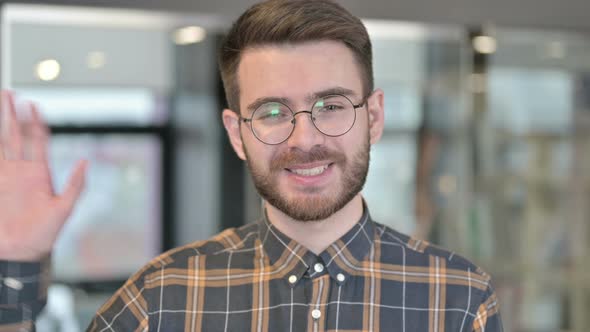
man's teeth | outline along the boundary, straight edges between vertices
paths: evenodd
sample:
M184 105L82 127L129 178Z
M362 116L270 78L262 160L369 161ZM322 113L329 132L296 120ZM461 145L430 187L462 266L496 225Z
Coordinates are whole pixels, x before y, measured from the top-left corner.
M325 166L321 166L309 169L290 169L290 171L296 174L304 176L313 176L318 175L324 172L328 167L328 165L323 165Z

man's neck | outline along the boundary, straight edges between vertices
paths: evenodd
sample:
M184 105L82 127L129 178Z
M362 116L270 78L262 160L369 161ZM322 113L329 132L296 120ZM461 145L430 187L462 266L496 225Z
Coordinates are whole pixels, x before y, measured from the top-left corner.
M363 213L363 206L362 197L359 193L347 204L340 210L325 220L304 222L295 220L286 215L282 212L266 202L264 203L269 221L280 231L316 254L323 252L327 247L348 232L360 219Z

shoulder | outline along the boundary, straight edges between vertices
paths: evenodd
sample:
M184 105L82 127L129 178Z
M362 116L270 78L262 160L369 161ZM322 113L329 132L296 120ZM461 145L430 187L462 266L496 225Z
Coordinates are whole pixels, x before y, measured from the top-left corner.
M127 281L99 310L89 330L99 330L104 327L113 330L112 326L117 326L116 330L134 330L148 321L148 313L164 303L171 306L179 303L179 301L194 284L194 277L203 270L215 269L221 266L225 267L233 254L238 254L251 251L247 249L255 246L258 233L257 224L249 224L239 228L228 229L207 240L195 242L166 252L153 259L131 277ZM166 296L162 297L162 290L167 288ZM201 263L206 261L206 265Z
M149 262L131 278L139 278L153 275L164 270L173 270L179 273L187 273L195 270L199 268L199 261L216 261L221 264L227 260L230 255L248 253L255 245L258 238L258 224L254 223L237 228L229 228L214 236L206 240L198 241L169 250L154 258Z
M456 275L459 278L466 278L473 279L482 288L488 288L491 278L489 274L468 259L452 251L432 244L427 241L417 239L394 230L382 224L376 223L376 238L381 243L386 255L392 255L399 260L400 251L404 259L404 263L411 266L422 266L431 269L439 269L439 273Z
M420 299L420 294L430 299L434 298L440 301L435 304L428 302L427 306L439 305L442 310L446 308L465 308L470 315L470 330L477 331L502 331L498 300L492 283L491 276L478 266L466 258L451 251L411 237L380 224L376 224L375 231L375 247L379 249L381 267L389 269L398 281L402 281L407 292ZM461 325L466 322L463 315L457 316L459 320L453 320L450 315L447 317L450 324L461 321Z

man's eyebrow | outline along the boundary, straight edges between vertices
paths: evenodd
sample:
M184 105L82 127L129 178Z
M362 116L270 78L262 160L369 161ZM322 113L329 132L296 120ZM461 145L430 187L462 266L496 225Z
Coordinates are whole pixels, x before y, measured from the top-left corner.
M339 95L343 95L347 97L354 97L357 95L356 94L353 90L342 87L334 87L315 92L310 95L306 98L306 103L311 103L322 97L326 97L325 96L338 94Z
M306 103L311 103L322 97L336 94L343 95L349 97L355 97L358 95L352 90L347 88L341 87L334 87L315 92L308 95L305 100ZM267 96L258 98L254 101L247 105L246 109L250 114L263 104L271 102L278 102L290 106L292 105L292 101L290 98L274 96Z
M287 98L281 97L260 97L262 98L258 98L253 102L248 105L246 109L250 113L254 112L257 108L266 103L273 102L278 102L287 105L291 104L291 100Z

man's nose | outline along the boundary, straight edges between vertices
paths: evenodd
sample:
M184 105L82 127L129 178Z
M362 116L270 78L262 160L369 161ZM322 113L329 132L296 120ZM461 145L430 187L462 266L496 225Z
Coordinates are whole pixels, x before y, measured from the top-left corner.
M310 151L315 146L324 144L325 139L325 135L316 128L312 120L312 113L308 111L301 111L294 114L293 122L294 126L293 132L287 141L288 148L297 148L304 151Z

